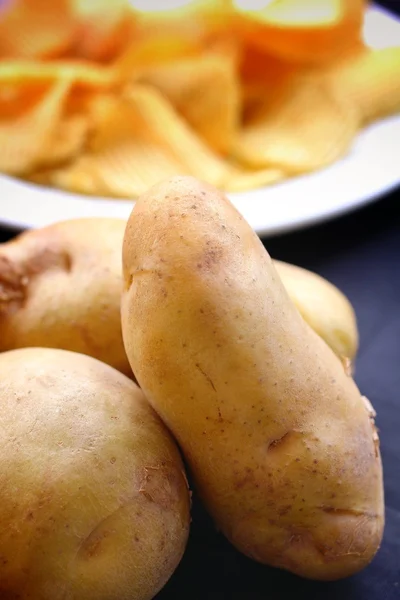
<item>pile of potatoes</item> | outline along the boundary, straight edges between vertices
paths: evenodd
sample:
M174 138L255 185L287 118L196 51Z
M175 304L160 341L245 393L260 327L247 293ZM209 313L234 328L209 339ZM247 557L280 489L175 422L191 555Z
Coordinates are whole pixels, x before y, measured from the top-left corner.
M313 579L332 580L348 576L367 566L379 548L384 526L382 467L373 409L352 380L352 366L359 345L355 314L347 298L329 282L298 267L272 260L255 233L221 192L190 177L177 177L157 185L137 201L128 223L115 219L87 219L68 221L25 233L0 246L0 524L0 598L6 600L144 600L153 598L174 572L185 550L190 526L190 496L182 454L195 490L217 526L236 548L257 561Z

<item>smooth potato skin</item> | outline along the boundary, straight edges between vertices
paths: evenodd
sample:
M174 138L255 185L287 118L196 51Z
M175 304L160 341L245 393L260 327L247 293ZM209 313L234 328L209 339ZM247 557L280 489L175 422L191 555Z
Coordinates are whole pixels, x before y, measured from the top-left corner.
M384 522L382 470L375 429L356 385L328 346L313 332L290 301L267 252L243 218L220 192L191 178L178 177L155 186L137 202L126 229L123 251L125 287L122 303L122 329L128 357L144 392L176 437L191 468L196 486L217 524L238 549L260 561L315 579L337 579L359 571L372 559L380 544Z
M0 442L2 449L0 464L0 596L4 600L142 600L152 598L172 574L184 551L189 529L189 497L181 460L175 443L136 385L124 375L90 357L55 349L21 349L0 354Z
M121 257L123 235L126 223L123 219L87 218L60 222L44 228L25 232L10 242L0 245L0 351L26 347L40 346L59 348L90 355L114 367L127 375L131 372L123 345L120 318L120 301L122 288Z
M297 266L280 261L274 260L274 265L283 284L290 298L297 308L304 319L314 330L332 349L338 356L354 360L357 353L359 341L357 323L354 309L345 295L329 281L310 271Z

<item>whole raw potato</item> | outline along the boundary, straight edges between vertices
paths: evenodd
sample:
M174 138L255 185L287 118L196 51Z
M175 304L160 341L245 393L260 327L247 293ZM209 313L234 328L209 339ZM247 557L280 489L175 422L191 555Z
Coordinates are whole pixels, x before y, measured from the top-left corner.
M222 193L189 177L176 177L156 186L138 200L127 225L123 251L125 290L122 302L122 329L128 356L143 391L179 441L200 494L218 526L238 549L257 560L292 571L307 578L330 579L345 577L368 565L380 545L384 522L382 468L372 409L343 367L342 362L302 318L291 301L266 250L254 232Z
M131 372L122 341L120 317L120 300L122 288L122 270L121 263L122 243L126 222L118 219L93 218L64 221L41 229L29 231L0 246L0 351L31 346L54 347L82 353L92 356L127 374Z
M339 356L354 360L358 349L358 332L355 312L347 297L334 285L317 274L294 265L275 260L274 265L283 284L291 299L304 319L314 330L332 349Z
M21 349L0 354L0 442L2 450L0 461L0 599L6 600L143 600L152 598L168 579L181 559L187 539L189 526L189 496L182 464L175 443L136 385L124 375L91 357L56 349Z

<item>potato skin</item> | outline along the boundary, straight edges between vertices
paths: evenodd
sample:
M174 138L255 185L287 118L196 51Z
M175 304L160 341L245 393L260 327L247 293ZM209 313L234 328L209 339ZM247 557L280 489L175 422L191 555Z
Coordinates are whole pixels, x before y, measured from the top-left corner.
M180 560L187 540L189 525L189 496L181 459L172 438L135 383L122 374L90 357L61 350L33 348L10 351L0 355L0 440L2 451L0 464L0 598L7 600L149 600L165 584Z
M357 323L354 309L345 295L334 285L322 277L310 271L294 265L280 261L274 260L274 265L282 282L288 293L290 298L297 308L304 319L314 330L332 349L338 356L354 360L357 353L359 341Z
M348 576L368 565L380 545L384 522L382 468L374 422L352 378L347 375L340 360L303 320L289 298L269 256L258 237L221 192L192 178L179 176L154 187L137 201L126 228L123 251L125 289L122 302L122 330L129 360L146 395L178 440L193 474L196 487L217 525L237 548L256 560L289 570L305 577L326 580Z
M120 318L120 300L122 288L122 270L121 261L122 241L126 223L121 219L93 218L63 221L45 228L25 232L10 242L0 245L0 351L32 346L52 347L74 351L92 356L114 367L127 375L132 373L123 347Z

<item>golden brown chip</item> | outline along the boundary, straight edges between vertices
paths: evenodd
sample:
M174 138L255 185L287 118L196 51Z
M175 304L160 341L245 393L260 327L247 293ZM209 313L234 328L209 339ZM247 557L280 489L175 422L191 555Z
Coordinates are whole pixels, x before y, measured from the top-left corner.
M266 107L267 103L274 100L277 93L288 80L299 69L298 65L285 61L250 45L245 44L242 49L240 65L239 71L241 83L243 112L242 115L242 121L246 124L253 114L262 107Z
M99 128L90 143L89 151L73 164L64 169L57 170L51 174L52 185L82 193L124 198L135 198L156 182L176 174L191 174L220 185L227 171L227 166L209 151L161 95L155 90L140 85L132 86L123 98L116 98L110 95L97 98L93 103L92 115Z
M232 13L231 0L193 0L175 8L170 8L167 3L160 2L161 10L152 10L136 11L137 30L146 36L155 36L168 32L168 35L180 37L186 39L204 39L217 33L225 32L230 30Z
M39 103L16 119L0 119L0 171L15 175L25 175L33 170L40 164L44 154L51 150L51 144L61 117L64 105L70 89L70 82L59 81L55 83L44 96Z
M373 50L366 49L350 58L343 60L332 68L331 75L334 86L338 93L347 98L356 108L359 113L361 122L364 124L400 111L400 47L390 47L385 49Z
M0 120L15 119L28 111L40 102L49 90L52 84L46 81L42 82L26 82L22 81L18 84L10 83L4 83L0 81Z
M225 153L229 151L238 127L240 116L240 90L235 61L235 56L213 54L215 53L168 63L148 69L141 77L139 81L152 85L162 92L179 112L210 147L220 152Z
M20 60L16 61L8 60L0 63L0 86L9 85L25 85L29 82L38 84L51 83L57 81L63 81L72 83L85 88L102 89L106 89L111 87L116 84L116 75L113 69L98 65L89 62L73 60L61 60L44 62L36 60Z
M115 59L131 40L134 32L134 21L129 0L97 0L93 1L73 0L72 5L73 13L79 25L79 35L73 50L76 55L85 59L104 62Z
M43 170L39 170L31 173L24 177L25 180L38 185L43 186L52 187L52 171L45 169Z
M119 80L124 81L128 81L141 75L142 72L152 66L167 63L174 60L197 55L200 51L201 47L197 41L190 38L181 38L169 34L167 31L156 36L151 35L132 41L114 63L114 70Z
M227 16L230 12L230 0L195 0L180 8L155 11L136 11L135 16L135 22L133 38L131 43L118 59L115 66L121 78L128 78L139 73L150 66L162 64L178 59L184 59L201 54L204 50L216 45L227 36L231 37L231 33Z
M84 149L88 134L89 124L86 116L82 115L72 115L61 120L54 129L48 143L43 147L41 155L38 161L40 168L46 168L62 164L70 161L77 157Z
M275 184L286 178L286 173L280 169L272 168L267 168L255 170L245 169L237 167L233 167L223 187L227 192L240 192L258 188Z
M193 176L213 183L217 186L221 184L224 179L227 170L226 163L215 155L198 137L195 133L177 113L164 97L157 90L142 85L132 86L126 97L131 101L147 126L148 134L162 146L168 149L170 153L178 159Z
M348 150L359 126L356 112L342 96L335 93L329 80L320 71L293 76L277 94L272 103L268 100L264 109L253 115L252 119L245 125L239 136L233 152L237 159L252 167L278 167L290 173L300 173L310 171L327 165L344 155Z
M74 45L78 32L77 23L70 10L70 0L18 0L10 3L9 8L2 14L0 22L0 58L52 58L63 55Z
M262 7L253 8L248 0L234 0L233 3L237 12L235 27L237 34L247 40L250 44L263 49L272 54L295 63L310 64L324 64L345 53L361 40L362 26L365 4L365 0L275 0L264 2Z
M159 180L184 171L183 167L161 147L155 143L145 139L145 136L129 137L120 132L120 136L115 143L109 145L101 152L83 155L75 163L63 169L55 170L47 176L52 185L66 190L89 195L112 197L124 199L136 198Z

